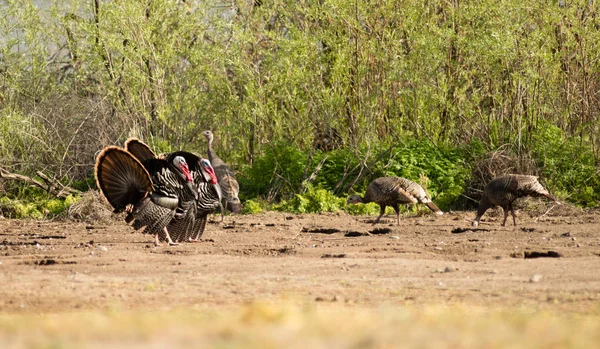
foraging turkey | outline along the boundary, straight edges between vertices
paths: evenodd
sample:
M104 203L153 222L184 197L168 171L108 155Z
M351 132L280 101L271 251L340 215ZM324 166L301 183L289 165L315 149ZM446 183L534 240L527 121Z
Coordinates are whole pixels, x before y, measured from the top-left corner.
M505 226L509 210L512 215L514 224L516 227L516 216L514 210L513 204L516 199L527 196L541 197L545 197L560 204L539 182L536 176L526 175L520 175L511 174L497 177L488 183L483 191L483 195L478 208L476 217L472 223L473 226L478 226L480 218L490 208L498 205L502 207L504 212L504 218L502 226Z
M204 232L209 214L215 212L217 207L221 207L221 213L223 210L221 204L221 191L213 168L208 160L187 152L182 151L156 156L154 152L143 142L135 138L130 138L125 143L126 150L130 152L144 164L151 163L150 159L159 159L163 158L168 161L174 157L181 156L185 158L189 164L195 164L189 168L195 186L193 190L198 193L195 198L187 197L179 202L178 213L167 226L172 238L176 242L181 242L186 241L197 242ZM204 169L210 168L212 174L206 175L209 171L197 171Z
M226 201L225 208L234 213L239 213L242 209L242 205L239 199L239 185L234 175L234 173L228 165L221 159L218 156L213 149L212 144L214 137L213 133L209 130L203 132L203 134L206 138L208 142L208 157L214 169L225 200Z
M407 204L422 203L438 215L444 214L431 200L423 188L418 184L407 179L399 177L380 177L371 182L367 188L364 197L353 195L348 198L347 202L351 204L375 202L380 205L380 215L373 224L377 224L384 214L387 206L391 206L395 210L397 217L397 223L399 226L399 204Z

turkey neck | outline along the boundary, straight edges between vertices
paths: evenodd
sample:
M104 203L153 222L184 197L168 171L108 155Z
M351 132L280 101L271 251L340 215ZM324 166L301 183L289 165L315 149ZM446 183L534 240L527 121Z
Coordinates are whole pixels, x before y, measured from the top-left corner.
M368 192L366 193L365 193L364 197L359 197L361 201L361 202L366 204L372 202L374 202L373 201L369 192Z
M214 137L211 135L208 139L208 151L209 161L213 162L213 161L217 156L214 151L212 145Z

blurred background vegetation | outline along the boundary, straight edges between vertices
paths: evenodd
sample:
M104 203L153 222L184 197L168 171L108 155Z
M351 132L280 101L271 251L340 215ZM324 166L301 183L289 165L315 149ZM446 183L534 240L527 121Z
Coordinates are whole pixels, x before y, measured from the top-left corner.
M597 1L443 0L304 1L264 0L207 1L201 0L55 0L51 1L11 0L0 2L0 174L16 173L85 191L95 188L93 169L96 153L106 145L119 144L132 135L143 139L158 152L181 148L203 154L207 145L201 131L214 130L216 152L236 170L247 213L269 208L298 212L317 212L347 209L358 214L374 208L346 208L344 197L349 193L362 192L368 182L381 175L400 175L424 185L443 210L473 207L484 184L497 174L517 173L538 174L553 194L582 207L600 207L600 21ZM5 216L52 217L77 199L77 195L58 195L23 182L0 178L0 206Z

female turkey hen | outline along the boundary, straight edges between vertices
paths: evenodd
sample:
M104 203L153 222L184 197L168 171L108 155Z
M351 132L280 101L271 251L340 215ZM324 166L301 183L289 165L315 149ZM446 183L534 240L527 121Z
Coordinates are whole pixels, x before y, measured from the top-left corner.
M146 144L135 138L131 138L126 141L125 148L130 152L144 164L152 163L151 159L166 159L166 161L178 156L184 157L190 166L190 173L193 179L194 186L192 190L198 194L194 198L187 196L181 200L178 209L178 213L174 218L167 226L173 240L177 242L189 241L193 242L197 242L204 232L209 214L215 212L218 206L223 212L220 201L222 196L220 187L213 168L208 160L197 156L194 154L182 151L164 154L157 156Z
M213 133L209 130L203 132L203 134L206 138L208 143L208 157L214 169L225 200L226 201L225 208L234 213L239 213L242 209L242 205L239 199L239 185L234 175L234 173L228 165L217 155L212 146L212 144L214 137Z
M397 223L399 226L399 204L407 204L422 203L438 215L444 214L431 200L423 188L418 184L404 178L398 177L380 177L371 182L367 188L364 197L353 195L348 198L347 202L351 204L375 202L380 205L380 215L373 224L377 224L384 214L387 206L391 206L395 210L397 217Z
M547 198L560 204L539 182L536 176L526 175L520 175L511 174L497 177L488 183L483 191L483 195L478 208L476 217L472 223L473 226L478 226L480 219L485 212L490 208L498 205L502 207L504 212L504 218L502 226L505 226L509 211L511 212L513 219L513 223L516 227L516 216L514 210L513 204L516 199L527 196L542 196Z

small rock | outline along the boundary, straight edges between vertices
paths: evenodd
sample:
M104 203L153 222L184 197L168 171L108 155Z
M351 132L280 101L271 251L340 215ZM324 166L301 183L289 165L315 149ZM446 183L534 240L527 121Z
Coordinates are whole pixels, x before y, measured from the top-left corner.
M500 273L496 270L492 270L491 269L490 274L497 274Z
M444 249L441 247L434 247L434 250L439 250L440 251Z
M442 282L438 282L438 286L443 287L446 285Z
M444 270L444 273L454 272L458 270L457 268L450 266L446 266Z
M541 281L542 281L543 278L542 275L538 274L534 274L533 277L532 275L529 281L532 283L537 283Z
M315 301L318 302L323 302L325 299L322 297L319 296L315 298Z
M108 248L104 246L100 245L99 245L95 248L98 250L103 252L107 252L108 250Z
M398 236L389 236L390 240L391 239L399 240L401 238Z

